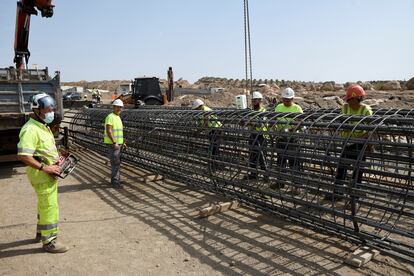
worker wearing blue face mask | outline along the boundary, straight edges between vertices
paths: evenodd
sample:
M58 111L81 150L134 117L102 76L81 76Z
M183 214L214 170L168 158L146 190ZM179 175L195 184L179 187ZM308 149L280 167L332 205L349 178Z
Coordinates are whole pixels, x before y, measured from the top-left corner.
M28 121L22 128L19 135L18 152L18 159L28 166L27 173L29 180L37 195L38 201L38 217L36 241L42 241L44 250L51 253L62 253L67 251L69 247L57 242L59 210L57 199L57 180L56 176L60 174L60 168L57 164L59 156L55 143L54 135L48 125L52 123L55 117L54 110L56 106L55 100L50 96L46 94L36 94L31 101L31 106L33 113Z

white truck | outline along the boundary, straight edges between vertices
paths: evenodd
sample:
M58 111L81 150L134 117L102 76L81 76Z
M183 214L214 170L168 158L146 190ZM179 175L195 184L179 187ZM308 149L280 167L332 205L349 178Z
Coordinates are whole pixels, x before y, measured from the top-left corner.
M53 78L49 77L48 69L31 69L17 70L12 67L7 68L0 68L0 162L7 162L16 160L18 137L20 129L27 120L30 113L31 113L29 100L34 95L40 93L46 93L52 96L56 101L57 105L56 112L59 112L63 118L64 112L63 113L62 93L60 87L60 73L56 72Z

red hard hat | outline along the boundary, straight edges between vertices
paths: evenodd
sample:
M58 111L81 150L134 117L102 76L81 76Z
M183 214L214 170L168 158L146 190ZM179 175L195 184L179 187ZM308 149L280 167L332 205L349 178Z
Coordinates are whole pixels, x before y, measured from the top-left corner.
M359 85L355 84L354 84L352 85L351 85L347 88L346 93L345 100L347 100L353 98L360 97L364 97L366 94L365 90Z

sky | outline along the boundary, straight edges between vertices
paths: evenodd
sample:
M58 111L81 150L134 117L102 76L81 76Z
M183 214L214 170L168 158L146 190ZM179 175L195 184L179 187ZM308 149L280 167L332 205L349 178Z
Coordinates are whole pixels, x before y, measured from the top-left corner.
M54 0L55 12L53 18L32 17L29 47L31 54L29 64L61 71L62 81L132 79L137 76L155 76L165 79L168 67L173 66L176 79L181 77L193 82L204 76L235 78L244 79L244 55L243 0L235 0ZM308 81L326 81L331 80L339 82L366 80L408 79L414 76L414 0L250 0L253 79L278 79ZM0 67L13 66L16 0L0 0Z

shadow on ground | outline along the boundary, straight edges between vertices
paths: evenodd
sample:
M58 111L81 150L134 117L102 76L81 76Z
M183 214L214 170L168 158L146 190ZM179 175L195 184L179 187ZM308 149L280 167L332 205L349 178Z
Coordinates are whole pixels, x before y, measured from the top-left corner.
M123 165L122 174L124 185L123 190L116 190L109 187L108 182L109 171L105 163L105 159L93 153L82 152L83 159L73 175L81 184L60 187L59 192L64 193L90 189L99 196L102 200L115 209L123 216L129 216L145 223L178 245L193 257L221 272L226 275L248 274L253 275L286 274L298 275L311 274L339 275L353 270L343 265L344 258L355 246L333 237L327 236L246 208L241 208L204 219L194 218L197 208L204 207L210 203L219 201L224 199L203 191L196 190L175 182L167 180L152 182L146 185L143 180L144 172L131 166ZM376 268L380 266L368 267L359 272L371 274L385 274ZM407 273L405 269L394 267L398 272Z

